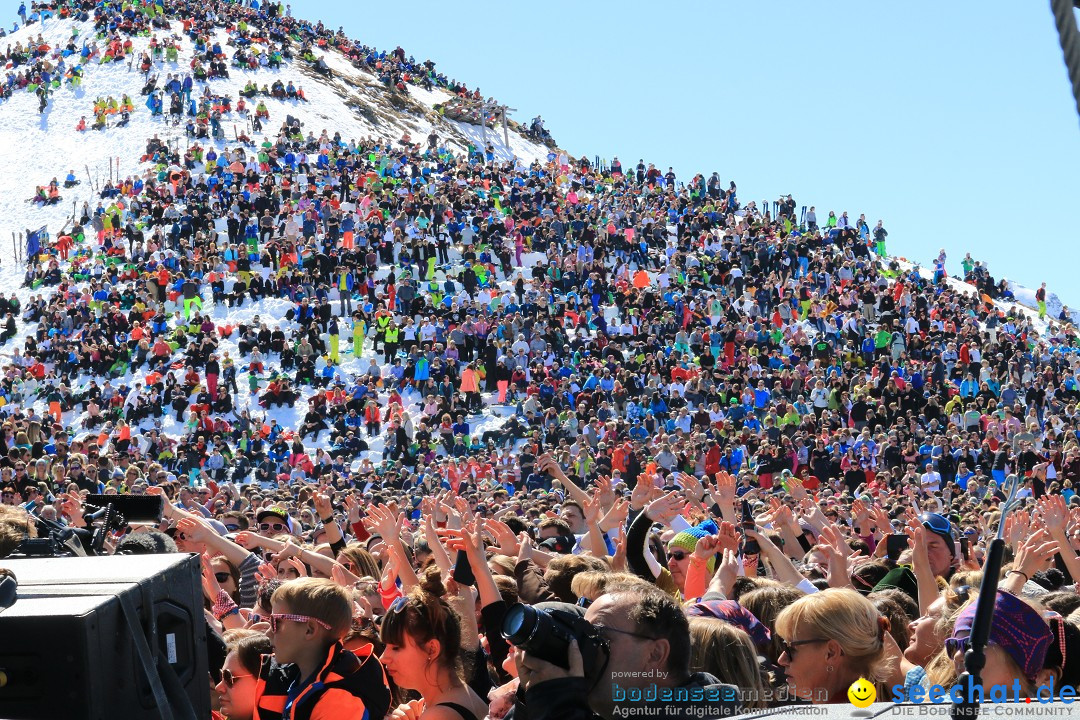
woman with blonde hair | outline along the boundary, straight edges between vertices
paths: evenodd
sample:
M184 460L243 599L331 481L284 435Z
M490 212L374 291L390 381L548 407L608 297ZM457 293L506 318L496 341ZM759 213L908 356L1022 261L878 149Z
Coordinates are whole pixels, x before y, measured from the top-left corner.
M848 702L847 690L856 681L863 677L877 688L879 696L885 697L886 684L890 679L889 659L885 647L885 636L888 631L888 621L881 616L872 602L855 591L847 588L826 590L802 597L786 608L777 616L776 629L783 650L777 662L786 672L789 686L798 697L817 704Z
M757 659L757 652L748 634L741 629L723 620L707 617L690 617L689 624L691 639L690 672L705 672L717 677L720 681L737 686L743 692L742 705L748 709L765 708L765 685L762 669Z

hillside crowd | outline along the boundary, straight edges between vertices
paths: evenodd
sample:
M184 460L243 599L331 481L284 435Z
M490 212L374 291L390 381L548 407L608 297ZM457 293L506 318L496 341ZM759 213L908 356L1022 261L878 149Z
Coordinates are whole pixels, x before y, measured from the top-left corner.
M5 359L0 386L0 558L22 540L26 512L81 529L87 493L157 494L167 499L162 526L110 537L110 551L201 553L218 717L241 718L611 718L663 706L667 717L715 717L791 703L848 701L848 686L865 677L883 700L955 683L970 634L987 541L995 535L1007 476L1019 475L1025 507L1005 524L1009 547L983 679L1033 695L1040 685L1080 683L1080 498L1077 335L1065 317L1043 319L1014 305L985 266L965 257L962 281L948 276L945 252L927 274L885 254L885 225L834 213L797 219L794 199L782 197L775 217L712 173L682 181L650 164L598 166L557 151L528 167L477 147L458 153L436 134L418 144L308 132L289 118L246 145L213 139L182 152L155 137L147 141L143 175L111 185L29 262L23 290L0 299ZM268 42L286 64L336 48L355 61L468 92L401 53L381 53L291 15L278 3L187 2L35 4L33 12L86 13L106 36L180 22L193 43L225 26L235 47ZM552 623L577 639L568 646L528 636L529 622Z

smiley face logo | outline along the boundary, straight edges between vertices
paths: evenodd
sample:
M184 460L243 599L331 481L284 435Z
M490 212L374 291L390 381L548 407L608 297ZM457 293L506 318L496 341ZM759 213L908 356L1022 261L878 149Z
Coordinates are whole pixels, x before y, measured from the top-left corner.
M848 688L848 699L854 706L861 709L865 709L875 702L876 698L876 687L864 678L860 678Z

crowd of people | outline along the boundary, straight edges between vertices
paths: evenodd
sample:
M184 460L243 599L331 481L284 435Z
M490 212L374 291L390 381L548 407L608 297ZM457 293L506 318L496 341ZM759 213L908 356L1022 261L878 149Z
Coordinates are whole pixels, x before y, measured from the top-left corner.
M219 139L182 151L155 137L147 142L142 175L105 187L99 202L30 259L23 290L0 300L8 355L0 382L0 557L18 549L28 513L82 530L87 493L155 494L166 499L163 523L109 537L109 552L197 552L202 558L217 713L224 717L611 718L661 705L668 717L714 717L783 704L848 702L848 686L864 677L883 700L954 682L962 667L989 537L996 533L1006 478L1017 474L1026 507L1005 525L1010 552L998 595L983 683L1019 684L1027 698L1053 677L1057 686L1080 683L1080 532L1077 334L1067 315L1044 318L1008 301L985 266L964 260L964 281L948 276L944 251L930 273L887 256L884 226L843 214L796 219L794 199L782 197L775 217L711 174L683 182L651 165L598 167L557 150L528 165L430 139L426 145L308 132L289 119L255 137L255 149ZM310 48L337 49L357 62L418 66L401 53L378 53L322 26L294 19L278 3L166 2L149 5L77 2L49 12L86 13L102 32L127 34L138 54L154 29L181 24L192 43L224 27L234 39L267 38L301 58ZM554 623L562 632L529 636L527 623Z

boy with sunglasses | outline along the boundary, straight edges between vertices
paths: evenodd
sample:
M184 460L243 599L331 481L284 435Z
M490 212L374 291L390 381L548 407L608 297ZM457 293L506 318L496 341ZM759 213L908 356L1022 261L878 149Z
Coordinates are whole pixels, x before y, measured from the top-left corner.
M291 523L287 511L283 508L279 506L272 506L259 511L256 517L256 524L255 531L259 534L265 537L273 537L282 534L291 534Z
M270 637L274 647L274 655L264 656L256 688L254 720L270 720L327 717L382 718L389 708L391 695L383 668L370 643L352 651L345 650L341 641L352 626L353 605L348 592L328 579L302 578L281 584L271 598Z

